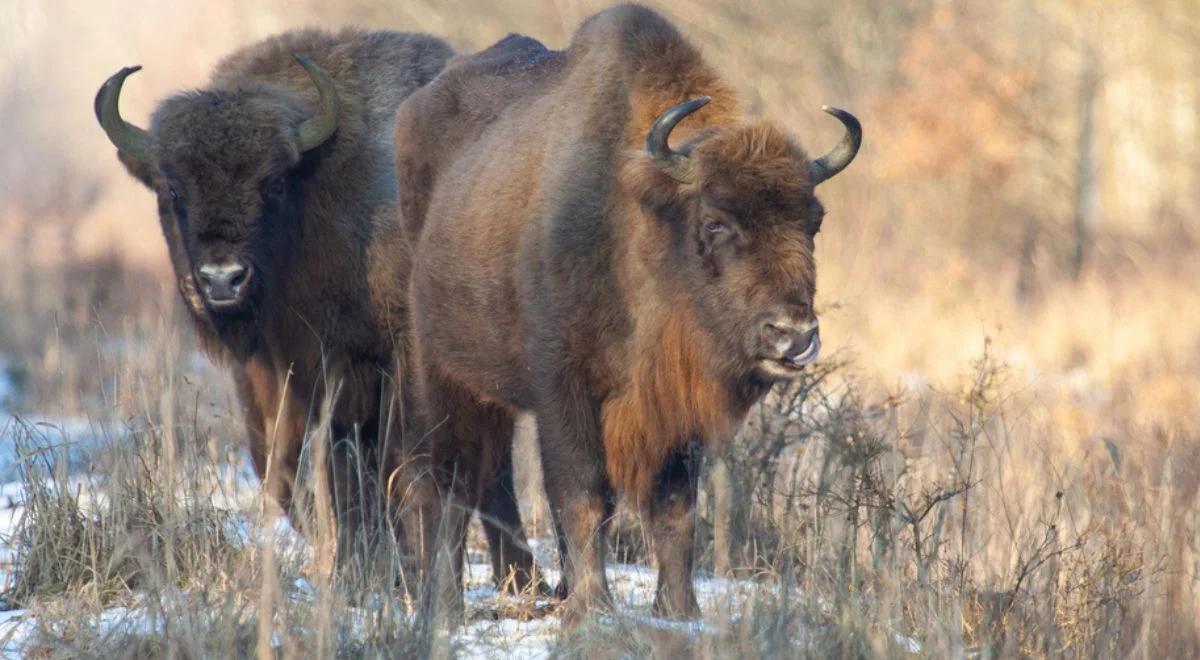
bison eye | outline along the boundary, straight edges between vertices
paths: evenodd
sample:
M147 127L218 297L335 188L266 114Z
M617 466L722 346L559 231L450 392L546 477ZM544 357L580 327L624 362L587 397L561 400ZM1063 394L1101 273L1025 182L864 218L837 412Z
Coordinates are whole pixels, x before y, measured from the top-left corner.
M167 194L170 200L170 205L176 216L182 216L184 212L185 207L182 195L175 186L169 184L168 187Z
M706 231L712 234L723 234L729 232L729 226L723 222L717 221L710 221L705 227Z

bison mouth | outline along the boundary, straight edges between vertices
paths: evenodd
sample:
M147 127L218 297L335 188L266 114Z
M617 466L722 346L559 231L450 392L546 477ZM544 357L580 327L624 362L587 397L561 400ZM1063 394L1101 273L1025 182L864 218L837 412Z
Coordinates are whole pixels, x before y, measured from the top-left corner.
M758 369L766 375L779 379L790 379L795 377L809 364L816 360L819 354L821 345L819 333L814 332L807 346L794 353L790 351L781 357L760 357L757 361Z

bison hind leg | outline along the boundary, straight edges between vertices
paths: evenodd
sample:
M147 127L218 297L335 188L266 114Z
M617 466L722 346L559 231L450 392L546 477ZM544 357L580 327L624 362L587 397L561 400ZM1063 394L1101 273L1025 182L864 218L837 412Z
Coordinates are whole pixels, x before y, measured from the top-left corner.
M433 369L426 376L424 392L429 428L428 441L436 480L442 499L432 566L435 597L443 604L439 608L452 617L461 612L462 573L468 523L472 512L478 510L487 536L498 586L522 592L536 582L536 571L521 522L513 484L512 459L513 415L504 407L480 400L472 391L448 378L438 377Z

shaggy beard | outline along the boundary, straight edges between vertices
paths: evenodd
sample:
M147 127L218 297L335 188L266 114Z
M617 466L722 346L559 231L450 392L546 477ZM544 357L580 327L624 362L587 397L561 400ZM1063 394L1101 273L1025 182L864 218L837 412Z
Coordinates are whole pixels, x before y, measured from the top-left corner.
M261 336L261 329L254 311L250 308L245 311L224 312L217 314L209 312L209 319L221 344L237 361L245 361L256 352Z

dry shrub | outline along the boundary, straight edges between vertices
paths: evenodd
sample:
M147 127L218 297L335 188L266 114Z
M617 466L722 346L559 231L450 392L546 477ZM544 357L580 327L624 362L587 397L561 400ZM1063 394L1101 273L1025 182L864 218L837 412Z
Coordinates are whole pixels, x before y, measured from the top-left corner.
M808 626L826 631L808 651L843 655L901 652L899 634L918 640L923 653L1115 657L1137 652L1189 656L1199 649L1190 587L1196 534L1194 508L1196 477L1191 463L1170 460L1185 447L1196 450L1195 438L1138 438L1138 444L1163 444L1167 456L1122 456L1115 447L1068 461L1048 446L1057 436L1043 425L1032 393L1014 392L1010 369L997 362L987 346L958 391L882 396L868 404L861 381L829 366L771 394L737 443L718 459L725 474L708 494L713 526L742 526L744 535L716 534L735 545L714 553L742 559L724 569L738 575L768 576L796 588ZM748 520L730 520L729 511L749 510ZM750 502L722 503L742 496Z

